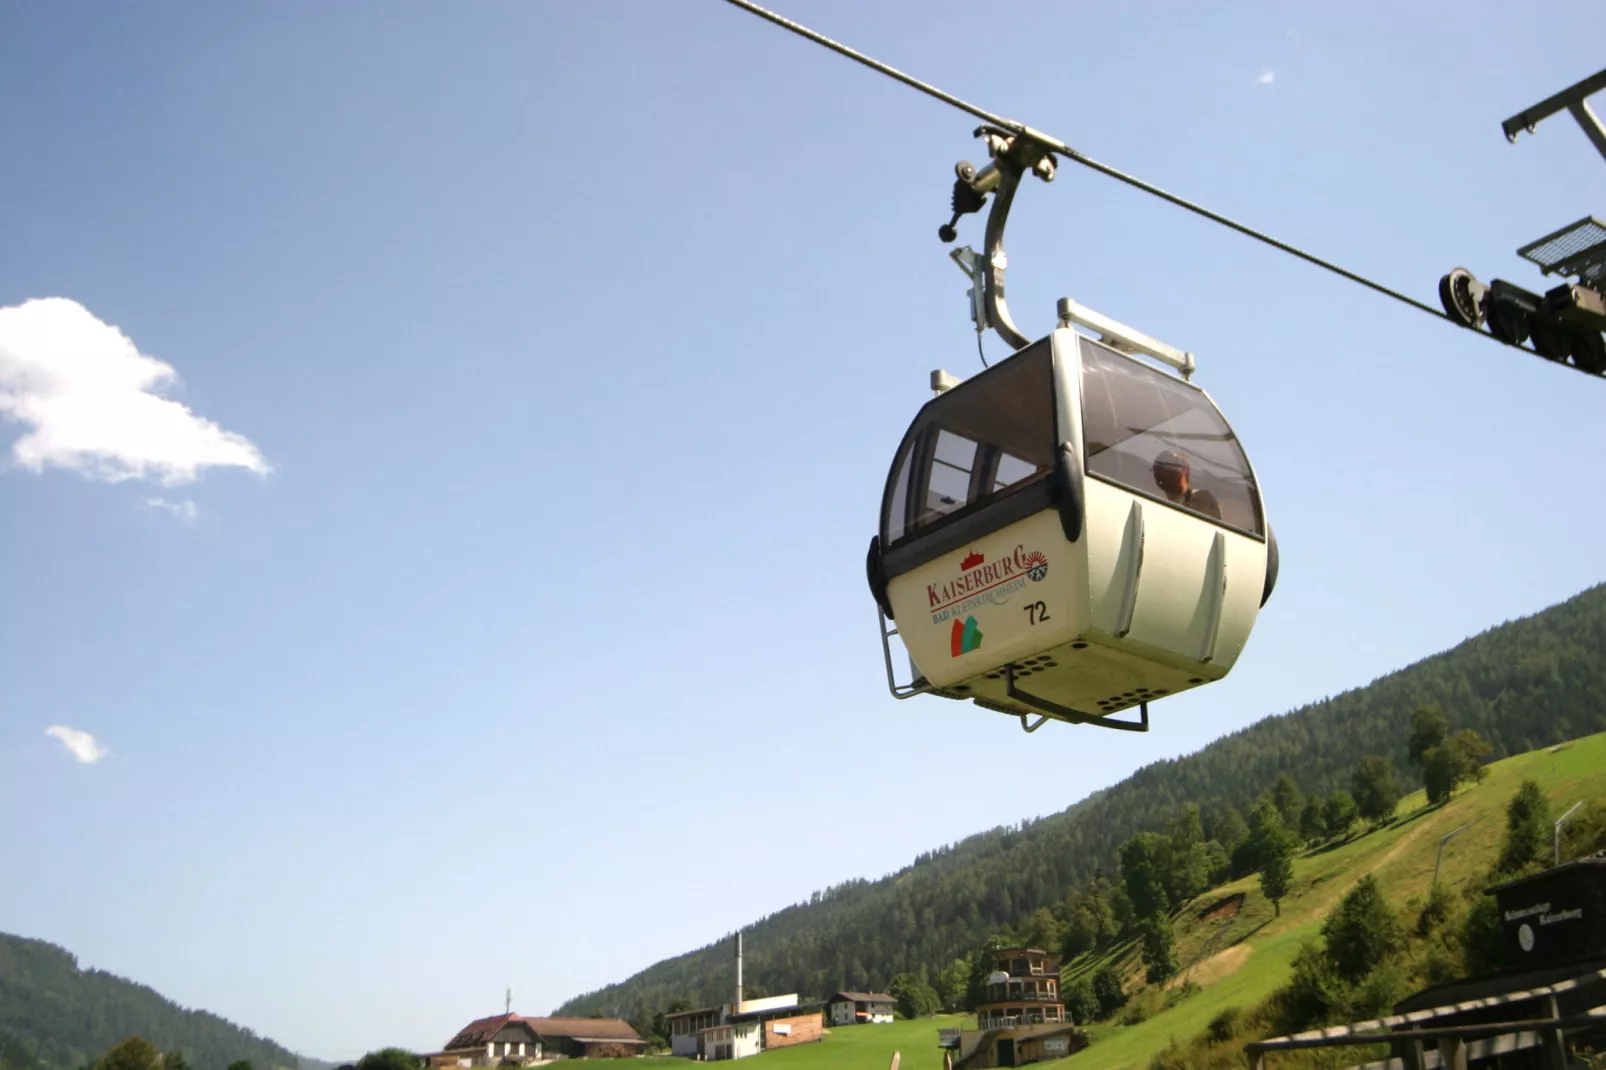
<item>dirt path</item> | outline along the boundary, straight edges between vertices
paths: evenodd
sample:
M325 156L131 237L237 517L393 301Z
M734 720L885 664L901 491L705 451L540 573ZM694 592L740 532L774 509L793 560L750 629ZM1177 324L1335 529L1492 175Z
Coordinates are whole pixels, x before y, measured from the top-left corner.
M1297 912L1284 915L1274 923L1276 932L1306 924L1326 914L1350 888L1335 881L1312 896L1309 892L1301 901L1301 909ZM1385 851L1360 874L1355 879L1378 872L1435 826L1428 819L1419 819L1414 828L1400 837L1396 843Z

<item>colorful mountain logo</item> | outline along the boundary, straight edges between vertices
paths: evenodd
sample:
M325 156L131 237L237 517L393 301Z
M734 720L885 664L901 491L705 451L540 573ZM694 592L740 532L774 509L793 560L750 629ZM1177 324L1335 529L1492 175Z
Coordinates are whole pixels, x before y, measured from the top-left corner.
M980 648L983 637L973 616L968 616L961 622L958 618L953 619L951 634L951 657L957 657Z
M1018 565L1024 568L1032 581L1039 582L1046 578L1048 567L1047 556L1040 551L1035 550L1023 556L1017 550Z

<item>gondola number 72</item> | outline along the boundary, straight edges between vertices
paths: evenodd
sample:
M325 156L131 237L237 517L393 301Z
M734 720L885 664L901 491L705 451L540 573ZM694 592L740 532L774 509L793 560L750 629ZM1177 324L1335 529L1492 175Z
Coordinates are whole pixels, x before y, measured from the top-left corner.
M1044 602L1040 600L1028 604L1022 608L1028 613L1029 624L1034 626L1038 623L1044 622L1050 619Z

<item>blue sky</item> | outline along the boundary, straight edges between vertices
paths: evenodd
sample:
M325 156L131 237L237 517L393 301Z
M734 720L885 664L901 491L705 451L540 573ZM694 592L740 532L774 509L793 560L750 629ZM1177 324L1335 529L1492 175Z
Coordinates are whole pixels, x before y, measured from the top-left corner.
M722 3L203 4L12 6L1 19L0 394L14 419L0 422L0 858L0 923L321 1057L350 1058L390 1042L431 1050L514 988L516 1008L534 1014L851 876L877 876L966 833L1058 810L1151 760L1188 752L1257 718L1341 691L1601 580L1589 548L1606 517L1595 483L1606 385L1491 345L1078 167L1023 189L1009 235L1011 308L1029 335L1046 331L1062 294L1190 351L1258 468L1283 555L1280 586L1229 680L1156 707L1149 736L1018 726L967 705L887 697L862 564L889 458L935 369L976 370L962 280L937 240L956 159L980 160L971 119ZM1448 19L1421 7L1011 3L983 22L972 5L790 0L784 13L1150 180L1433 302L1436 279L1456 264L1538 288L1514 248L1600 207L1598 157L1565 115L1509 146L1498 122L1598 68L1606 10L1579 9L1564 36L1480 2ZM1039 761L1053 787L1032 798L974 791L961 772L992 761ZM711 880L707 851L760 842L777 819L818 833ZM79 762L51 725L93 735ZM835 816L848 801L874 823L847 833ZM118 347L108 323L176 377Z

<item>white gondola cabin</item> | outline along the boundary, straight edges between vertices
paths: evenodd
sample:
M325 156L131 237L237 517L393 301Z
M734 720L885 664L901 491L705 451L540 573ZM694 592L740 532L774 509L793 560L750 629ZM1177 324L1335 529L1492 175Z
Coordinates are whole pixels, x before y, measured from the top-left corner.
M1150 355L1191 373L1192 358L1063 300L1059 328L963 383L933 375L938 395L922 406L899 446L885 487L879 532L870 545L868 579L881 613L889 686L898 698L929 692L1013 715L1047 718L1141 730L1147 727L1147 702L1224 678L1240 655L1277 576L1277 555L1252 466L1226 419L1204 390L1136 355ZM895 683L888 637L900 636L916 676L910 685ZM1142 708L1142 721L1105 718L1133 707ZM1074 324L1097 324L1100 340L1075 331Z

